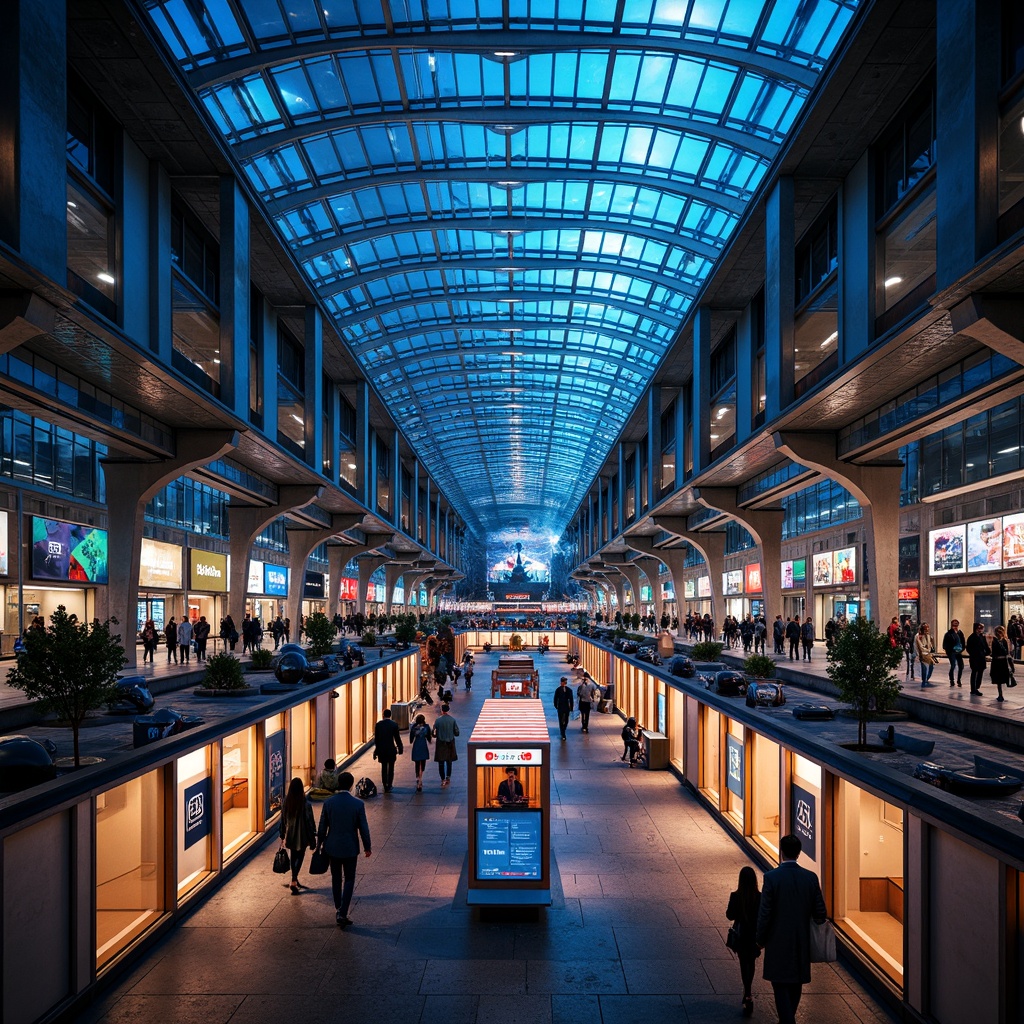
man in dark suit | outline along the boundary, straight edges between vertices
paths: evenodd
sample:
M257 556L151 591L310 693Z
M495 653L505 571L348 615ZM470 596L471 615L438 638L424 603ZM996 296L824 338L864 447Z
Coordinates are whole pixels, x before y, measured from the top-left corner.
M355 779L350 772L342 772L338 778L339 792L324 803L320 819L317 838L318 848L329 856L332 879L332 888L338 926L344 928L352 923L348 913L354 889L357 862L360 850L360 839L366 857L371 857L371 843L364 803L350 794Z
M562 676L559 685L554 692L554 706L557 712L561 739L566 741L566 732L571 714L574 707L574 699L572 690L568 685L567 677Z
M522 784L517 779L517 769L509 766L506 770L507 778L498 786L497 797L501 804L511 804L522 803L524 798L524 792Z
M398 755L404 752L400 729L392 719L392 709L388 708L383 711L383 718L375 725L374 734L374 749L373 758L379 762L381 766L383 789L385 793L391 792L394 780L395 764Z
M798 837L787 835L780 840L781 862L779 867L765 874L756 929L756 943L765 949L763 977L772 984L780 1024L795 1024L795 1016L802 994L802 985L810 981L810 922L822 923L826 920L827 912L816 874L796 864L802 845Z

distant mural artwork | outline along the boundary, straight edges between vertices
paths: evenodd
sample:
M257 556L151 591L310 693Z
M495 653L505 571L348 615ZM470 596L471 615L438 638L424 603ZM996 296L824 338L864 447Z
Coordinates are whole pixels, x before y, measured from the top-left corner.
M491 535L488 546L488 581L498 583L520 584L535 583L551 583L550 556L551 540L524 530L507 530Z

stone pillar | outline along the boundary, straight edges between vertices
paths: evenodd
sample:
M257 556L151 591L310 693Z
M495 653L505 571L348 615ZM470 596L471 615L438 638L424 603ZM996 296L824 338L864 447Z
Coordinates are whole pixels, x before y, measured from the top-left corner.
M900 492L903 467L899 461L874 462L865 465L843 462L837 456L837 439L833 433L788 432L782 431L773 435L776 448L793 460L818 471L843 485L860 503L864 513L869 567L868 584L871 616L876 623L883 624L896 613L898 606L898 565Z
M310 553L319 545L360 524L363 518L362 514L332 514L332 527L319 529L287 528L289 548L289 591L286 601L286 616L295 624L294 635L298 636L297 626L300 620L305 571ZM328 618L333 617L333 612L329 611ZM335 591L335 610L337 596Z
M655 525L681 538L698 550L704 558L710 580L712 599L712 616L717 626L721 626L725 613L725 605L722 584L722 574L724 570L724 555L725 535L723 531L701 532L690 531L687 527L685 517L667 517L654 517ZM683 562L686 554L678 549L663 551L663 560L672 574L677 598L677 609L681 611L681 589L679 584L683 582Z
M108 533L116 541L108 546L108 612L119 620L118 632L125 646L126 668L135 668L137 661L135 630L145 507L149 500L170 482L195 468L216 460L235 448L239 440L238 431L181 430L176 433L176 453L174 457L156 462L147 462L110 456L102 461L108 497Z
M408 572L412 564L411 561L393 561L388 563L385 568L385 612L390 616L392 610L394 590Z
M781 571L781 552L784 511L780 509L744 509L738 505L736 488L726 487L700 487L693 490L695 498L707 507L722 511L741 524L749 531L761 548L762 590L765 606L765 622L770 623L776 614L782 613Z
M357 604L357 613L365 615L366 611L366 594L371 577L376 570L390 561L389 556L379 555L374 555L368 558L360 558L358 562L359 574L359 588Z
M277 504L267 506L228 505L230 563L229 570L228 610L239 633L244 616L245 601L247 596L248 566L252 544L263 529L281 515L312 503L322 494L323 488L317 484L304 485L287 485L279 487ZM298 617L294 620L294 632L297 637Z

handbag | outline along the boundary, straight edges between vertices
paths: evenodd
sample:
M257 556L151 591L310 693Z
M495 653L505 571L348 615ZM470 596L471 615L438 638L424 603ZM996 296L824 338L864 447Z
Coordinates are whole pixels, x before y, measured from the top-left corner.
M738 954L740 950L740 941L738 925L734 924L729 927L725 942L726 947L732 951Z
M322 848L317 847L311 856L308 869L308 873L312 875L319 875L327 873L329 866L329 858Z
M290 869L290 858L287 849L280 847L276 853L273 862L273 872L279 874L287 873Z
M810 927L810 962L815 963L835 962L837 957L835 931L832 922L826 919L823 923L819 924L812 921Z

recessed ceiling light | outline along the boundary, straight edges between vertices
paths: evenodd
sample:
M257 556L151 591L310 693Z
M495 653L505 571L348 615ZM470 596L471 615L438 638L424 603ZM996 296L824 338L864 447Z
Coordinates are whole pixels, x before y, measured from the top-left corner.
M894 277L887 278L884 282L884 287L888 288L896 285L902 283L902 276L892 276Z
M97 275L98 280L108 284L115 284L116 282L114 277L107 272L99 272Z

